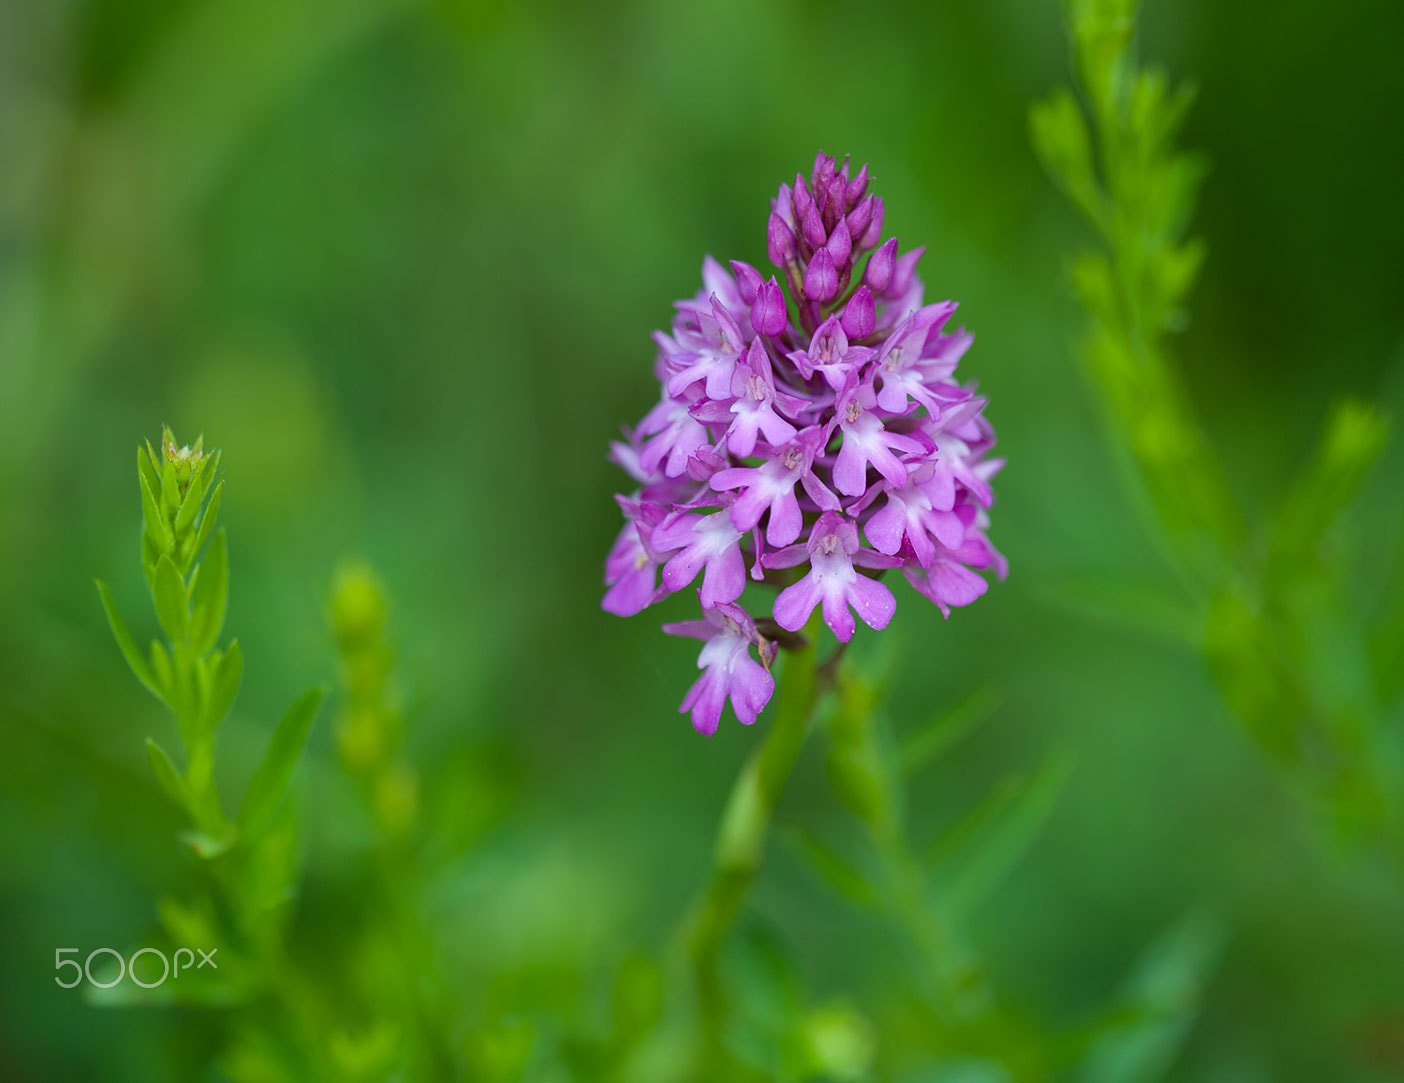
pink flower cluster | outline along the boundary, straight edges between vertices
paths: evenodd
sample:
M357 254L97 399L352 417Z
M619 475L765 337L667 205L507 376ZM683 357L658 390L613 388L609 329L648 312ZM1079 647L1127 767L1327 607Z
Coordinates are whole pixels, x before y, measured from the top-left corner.
M899 253L896 238L882 241L883 199L868 192L867 166L850 176L849 164L820 154L809 177L779 187L767 228L767 249L780 278L733 260L730 273L708 256L702 268L703 291L679 303L670 333L655 333L660 400L610 453L638 487L617 499L627 521L606 560L604 610L627 617L697 581L703 620L664 625L665 632L702 638L701 676L682 703L699 732L713 734L727 699L743 724L753 722L772 694L773 627L796 633L817 607L839 641L851 639L858 618L876 630L888 625L896 602L881 576L894 568L944 612L977 599L988 587L979 569L1005 575L1005 561L986 538L992 479L1003 461L986 457L995 439L974 386L957 383L954 370L973 340L969 332L946 329L957 305L949 301L926 304L916 266L923 248ZM769 618L755 619L740 603L749 579L778 589Z

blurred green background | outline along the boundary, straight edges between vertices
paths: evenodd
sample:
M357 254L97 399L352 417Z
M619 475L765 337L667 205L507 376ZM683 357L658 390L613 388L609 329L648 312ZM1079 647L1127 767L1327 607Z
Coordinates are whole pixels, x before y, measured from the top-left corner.
M900 651L892 708L899 728L985 686L1002 694L999 713L947 763L916 781L910 810L918 836L1049 750L1067 750L1077 768L1042 838L969 929L1008 998L1023 1010L1071 1026L1108 997L1145 944L1190 909L1218 915L1228 939L1174 1079L1235 1082L1404 1079L1404 889L1395 871L1326 837L1234 726L1195 654L1087 616L1059 585L1090 574L1153 581L1167 574L1112 459L1070 348L1082 323L1062 274L1067 254L1088 240L1027 149L1027 104L1069 76L1060 6L1050 0L981 3L450 4L353 0L80 3L10 1L0 6L0 617L0 1078L190 1080L210 1056L214 1023L194 1012L102 1012L50 981L55 947L141 944L156 899L193 876L171 842L176 820L149 779L140 741L172 727L113 650L91 580L107 579L141 640L152 630L137 558L139 515L131 449L165 424L223 449L234 580L229 626L246 650L244 694L220 738L232 786L246 777L274 718L302 687L336 675L325 597L340 558L366 557L389 585L412 756L430 781L429 825L449 855L425 902L447 939L445 964L484 1019L526 1012L587 1023L620 956L661 943L707 871L714 825L731 777L760 735L730 718L706 741L675 711L694 673L695 646L599 611L601 561L619 526L606 442L653 403L651 331L696 287L703 253L763 264L767 199L821 148L867 161L903 245L924 244L929 297L955 296L977 343L961 370L979 379L1010 464L999 483L993 537L1011 559L1011 578L948 622L908 590L884 639ZM1213 162L1196 225L1212 250L1180 348L1192 396L1237 490L1251 509L1274 504L1302 463L1331 401L1359 393L1404 416L1404 216L1398 208L1404 7L1390 0L1344 5L1152 0L1144 14L1141 52L1201 86L1185 139ZM783 845L774 845L749 918L780 930L818 996L849 998L875 1021L888 1015L903 949L877 921L851 915ZM327 719L312 737L306 908L334 913L347 838ZM1366 490L1357 592L1370 597L1399 534L1404 458L1397 440ZM840 821L812 753L784 799L781 821ZM308 950L337 954L335 932L303 930Z

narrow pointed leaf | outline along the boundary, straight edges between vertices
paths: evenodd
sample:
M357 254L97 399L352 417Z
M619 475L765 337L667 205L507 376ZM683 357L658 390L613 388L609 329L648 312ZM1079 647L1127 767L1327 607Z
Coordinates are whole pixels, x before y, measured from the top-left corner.
M189 629L189 605L183 580L170 557L163 555L157 564L153 584L153 599L157 617L162 628L173 643L178 643L184 640Z
M831 847L811 832L799 828L786 833L785 840L806 865L840 896L865 909L876 910L879 906L878 894L864 875Z
M205 493L204 476L202 471L197 471L192 478L175 520L174 530L178 536L184 534L194 522Z
M236 639L219 659L212 672L202 715L202 728L205 733L213 732L227 716L237 697L242 678L243 666L242 651Z
M1058 756L1049 758L1030 779L1008 780L938 841L932 856L938 866L934 886L937 893L954 911L967 911L986 897L1014 867L1044 826L1071 772L1071 759Z
M1053 605L1127 630L1154 636L1177 646L1197 648L1202 640L1204 617L1191 602L1185 591L1168 582L1111 574L1101 570L1050 577L1039 592Z
M173 520L180 503L179 490L174 463L168 460L163 464L161 472L160 505L168 523Z
M193 594L194 617L191 631L192 647L197 657L202 656L214 647L222 630L226 614L228 594L228 572L227 533L221 529L215 536L206 559L201 566Z
M206 506L202 516L194 545L189 554L190 560L198 557L201 550L213 532L217 521L222 495L223 482L221 481L215 487Z
M159 477L150 454L150 447L148 442L147 446L138 446L137 457L139 484L144 483L154 492L158 490L160 484Z
M1168 1078L1176 1057L1189 1034L1204 989L1219 956L1223 933L1216 921L1202 914L1191 914L1159 938L1144 955L1119 996L1093 1034L1075 1083L1157 1083Z
M159 686L167 690L166 700L174 708L173 669L170 657L165 648L158 640L153 640L151 644L151 667Z
M154 776L161 787L171 800L183 809L189 809L189 793L184 779L162 746L148 737L145 744L148 761Z
M937 757L990 717L1001 705L1003 697L996 689L987 687L977 691L935 717L903 743L900 754L900 762L904 772L912 773Z
M266 753L249 784L238 817L239 826L247 837L257 837L267 827L286 795L293 772L304 748L311 725L326 694L325 688L319 687L308 691L293 704L276 728Z
M150 666L141 654L130 632L122 619L109 588L99 579L96 584L113 636L125 661L139 681L157 698L165 700L161 684Z
M143 477L141 483L143 517L147 536L156 550L161 553L171 552L174 543L173 536L156 500L152 489Z

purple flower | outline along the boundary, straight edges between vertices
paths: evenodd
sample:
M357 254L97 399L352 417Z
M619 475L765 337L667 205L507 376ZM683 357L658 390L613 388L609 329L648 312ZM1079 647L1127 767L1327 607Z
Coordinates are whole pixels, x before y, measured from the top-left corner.
M738 720L747 725L753 723L773 694L774 681L768 669L776 648L760 636L752 619L740 605L721 603L711 608L704 608L702 620L663 624L665 633L701 639L705 642L697 663L704 672L689 690L680 707L680 713L691 711L694 729L709 737L716 731L725 703L729 699ZM761 662L754 661L750 653L752 646L757 648Z
M742 532L754 529L762 516L769 512L766 540L774 546L785 546L795 541L801 533L803 517L799 501L793 490L799 482L816 506L826 510L837 510L840 501L813 472L814 459L823 442L823 434L816 425L797 434L794 440L773 452L764 465L757 467L735 467L719 471L710 478L710 485L718 491L741 490L729 509L733 525Z
M844 387L850 375L872 358L874 352L871 348L851 345L840 320L831 316L814 333L806 349L791 352L788 356L803 377L808 381L816 372L821 374L832 389L838 390Z
M874 568L900 566L902 561L860 550L857 525L833 512L825 512L817 522L806 545L778 551L766 559L769 567L786 567L801 562L807 553L811 568L806 576L780 593L774 606L774 618L782 627L793 632L803 628L815 607L822 604L823 619L841 642L849 642L856 627L850 605L868 625L877 630L884 629L895 611L895 600L887 587L873 579L860 575L855 569L855 562Z
M919 247L899 253L897 239L883 237L884 203L871 189L869 172L820 153L809 173L779 185L766 223L765 250L779 273L769 278L748 262L704 260L700 293L677 304L671 327L654 335L661 400L609 451L634 488L619 500L627 521L606 558L604 609L628 616L696 582L704 619L666 628L705 639L700 677L683 702L700 731L712 733L728 698L741 721L752 722L774 689L767 668L776 648L762 639L740 602L750 580L779 593L768 607L776 623L791 631L801 630L817 607L839 640L851 639L859 619L878 630L892 619L896 601L881 576L899 566L913 587L947 614L987 591L986 574L1005 575L1005 560L986 538L998 461L983 398L955 372L973 340L965 330L946 331L955 303L924 304Z
M606 560L605 582L608 587L602 605L605 610L620 616L632 616L657 600L660 594L657 584L657 569L663 560L650 544L653 530L668 512L662 505L637 502L620 497L619 502L629 520L621 531Z
M839 492L852 496L862 495L866 487L866 473L869 465L875 467L891 486L900 488L906 484L907 468L894 453L899 450L918 455L927 450L923 443L913 437L887 431L882 418L876 410L876 396L871 385L850 380L849 385L839 397L836 415L830 424L841 429L843 439L833 471L834 483Z
M694 414L701 419L720 422L730 419L726 435L728 450L744 458L752 455L760 434L771 444L783 444L795 435L796 428L776 412L776 406L793 417L798 416L808 405L804 399L776 390L770 360L759 338L752 342L745 357L735 366L732 383L733 398L729 403L712 403Z
M700 594L703 608L711 608L721 602L732 602L741 596L745 586L745 566L740 547L741 533L733 526L729 513L724 510L707 516L673 513L652 531L653 545L663 551L679 550L667 562L663 570L663 580L669 591L677 591L688 585L705 569Z

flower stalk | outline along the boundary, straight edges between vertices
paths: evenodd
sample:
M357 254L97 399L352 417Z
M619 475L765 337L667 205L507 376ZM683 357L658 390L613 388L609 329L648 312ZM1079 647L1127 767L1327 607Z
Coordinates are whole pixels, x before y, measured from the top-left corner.
M693 963L705 1036L716 1040L725 1007L718 971L718 957L725 940L759 872L774 819L774 811L812 729L816 705L834 669L831 664L818 665L818 641L820 626L817 618L810 622L802 642L787 653L782 689L769 732L745 762L728 795L717 837L710 880L691 910L685 925L686 942Z

